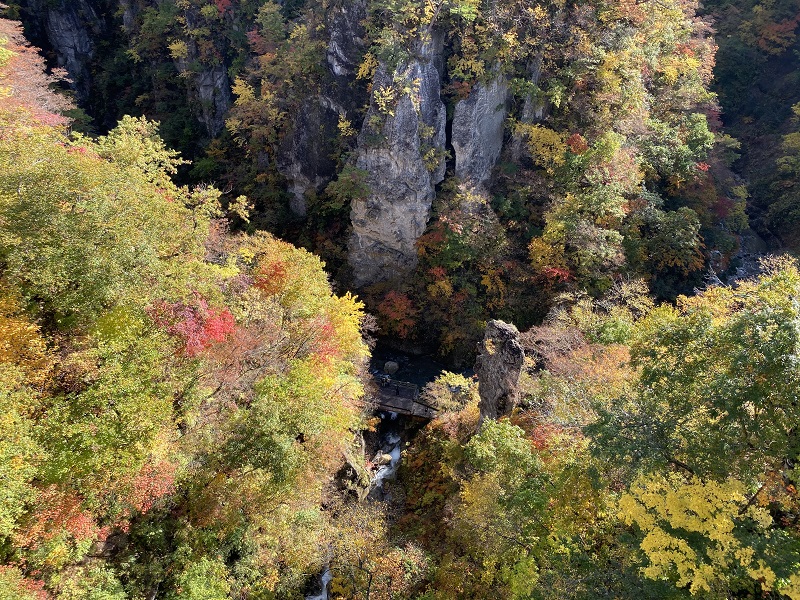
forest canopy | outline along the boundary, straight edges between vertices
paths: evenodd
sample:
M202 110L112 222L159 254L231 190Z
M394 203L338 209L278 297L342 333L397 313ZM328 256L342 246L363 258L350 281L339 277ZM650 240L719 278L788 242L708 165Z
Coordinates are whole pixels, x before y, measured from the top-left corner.
M0 600L375 600L679 598L800 600L800 407L800 268L797 257L800 98L796 89L800 5L797 0L538 0L347 0L78 0L71 2L16 1L0 20ZM425 418L389 412L381 398L405 388L425 410ZM418 355L443 362L426 381L401 381Z

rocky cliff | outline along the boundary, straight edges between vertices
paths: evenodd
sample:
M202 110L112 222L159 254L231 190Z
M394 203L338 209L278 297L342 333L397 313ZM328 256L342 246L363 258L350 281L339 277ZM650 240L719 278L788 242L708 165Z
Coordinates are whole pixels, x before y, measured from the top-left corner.
M112 25L108 15L112 13L113 4L103 0L25 0L20 3L26 27L26 36L36 44L50 50L57 66L65 68L69 74L77 98L81 103L88 99L92 89L91 62L95 55L98 40L106 36Z
M437 68L441 61L442 39L437 35L432 35L420 43L416 56L390 72L382 65L374 76L372 101L359 136L356 166L365 172L370 193L367 198L353 202L351 213L353 232L349 245L349 259L356 287L398 278L412 270L417 262L415 243L425 230L435 193L434 186L444 179L444 162L446 111L441 98L440 74Z
M357 85L355 76L366 46L362 22L366 16L366 0L357 0L353 2L331 7L326 16L326 32L328 39L325 56L328 72L324 74L320 94L307 99L294 119L291 133L285 140L278 161L278 169L289 182L290 210L297 216L306 216L306 196L309 191L318 191L335 177L337 164L335 158L338 148L338 123L340 118L353 119L367 99L367 95L362 86Z
M487 323L484 338L478 348L478 355L474 369L478 377L480 401L479 406L481 423L486 419L495 419L511 413L516 402L517 387L525 356L519 333L515 326L499 320L492 320Z
M509 91L508 84L504 76L498 76L487 84L475 83L468 97L458 102L455 108L452 126L452 143L455 154L455 175L471 188L481 188L488 184L491 174L503 147L504 129Z

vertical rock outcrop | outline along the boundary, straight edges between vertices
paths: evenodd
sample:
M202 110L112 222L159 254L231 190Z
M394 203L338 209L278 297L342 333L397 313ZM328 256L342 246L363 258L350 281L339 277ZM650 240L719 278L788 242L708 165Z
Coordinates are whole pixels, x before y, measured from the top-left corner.
M440 74L436 66L440 63L442 43L441 36L434 36L421 45L415 57L400 65L391 73L382 67L378 69L373 82L373 98L358 140L357 167L365 172L370 194L366 199L354 201L351 210L353 232L349 245L349 262L352 268L355 287L360 287L385 280L397 279L412 270L418 264L415 243L425 230L435 193L434 186L444 178L444 159L446 111L440 96Z
M365 46L363 22L367 11L366 0L355 0L330 7L326 17L327 27L330 36L326 52L326 59L331 72L335 77L346 78L349 82L359 66Z
M306 216L307 207L306 196L310 190L319 191L336 175L337 130L338 118L356 114L366 100L366 93L355 86L355 74L362 59L365 47L363 21L366 17L366 0L356 0L348 3L330 7L326 15L327 31L330 36L326 51L326 60L329 72L321 84L322 93L308 98L296 115L291 133L285 140L278 158L278 169L289 182L290 210L298 217Z
M91 92L91 63L96 51L96 41L106 35L110 27L107 16L113 7L103 0L27 0L21 2L26 26L29 30L27 37L36 44L45 48L49 47L55 55L57 66L67 69L72 82L72 87L79 102L87 101Z
M481 423L486 419L495 419L511 413L516 401L518 383L525 356L519 332L514 326L499 320L491 320L487 324L483 341L478 345L479 352L474 369L478 377L480 401L479 406Z
M198 118L204 126L211 137L215 137L221 133L224 127L226 115L232 104L231 84L225 64L211 66L207 66L194 77L193 84L189 94L194 96L199 108Z
M319 190L336 175L336 162L333 157L337 132L338 115L346 111L326 96L314 96L305 101L295 119L292 131L285 141L278 156L278 168L282 175L287 178L289 184L288 189L291 195L289 202L290 209L295 216L304 217L307 211L306 193L311 190Z
M537 123L542 121L546 118L548 110L548 105L546 100L543 95L539 91L530 93L526 96L519 119L519 123ZM524 140L522 135L514 133L511 145L511 160L516 163L520 162L524 149ZM529 82L533 85L535 90L538 90L541 74L542 57L540 56L529 66L530 76Z
M200 64L196 44L193 42L188 44L189 52L188 58L174 60L175 68L182 74L189 73L187 89L188 98L192 103L197 120L204 126L209 136L215 137L221 133L224 127L226 115L232 104L231 84L225 65L204 65L199 72L191 73L190 64Z
M474 85L468 97L458 102L455 108L452 126L452 143L455 154L455 174L472 189L488 185L492 171L502 150L504 135L504 123L507 113L508 83L504 76L499 76L487 84L479 83Z

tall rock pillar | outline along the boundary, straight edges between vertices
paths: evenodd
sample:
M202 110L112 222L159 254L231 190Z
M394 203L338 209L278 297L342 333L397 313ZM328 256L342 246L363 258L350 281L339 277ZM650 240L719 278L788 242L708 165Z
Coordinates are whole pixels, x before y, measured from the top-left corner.
M520 335L515 326L499 320L491 320L487 324L483 341L479 345L479 352L474 369L478 377L480 401L480 424L486 419L495 419L511 413L516 402L518 383L524 361L524 350L520 340Z
M352 269L355 287L361 287L381 281L397 279L411 271L417 264L416 242L425 230L435 193L434 186L444 178L444 158L446 109L440 97L440 76L437 65L440 61L442 43L440 36L432 35L421 45L415 56L389 73L382 65L374 77L372 102L359 135L356 167L366 172L366 183L370 191L367 198L354 201L351 210L353 233L349 243L348 259Z

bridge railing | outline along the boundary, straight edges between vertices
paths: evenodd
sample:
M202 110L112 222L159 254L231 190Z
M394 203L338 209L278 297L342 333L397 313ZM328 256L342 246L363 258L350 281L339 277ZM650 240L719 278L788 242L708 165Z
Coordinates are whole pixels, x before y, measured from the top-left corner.
M410 391L415 400L419 394L419 386L415 384L408 382L393 379L387 376L381 376L379 375L374 377L380 388L396 388Z
M429 409L434 412L438 412L437 408L419 399L420 393L420 389L418 385L409 382L393 379L385 375L375 375L374 377L380 388L387 390L393 390L397 393L403 390L410 393L410 399L415 403Z

